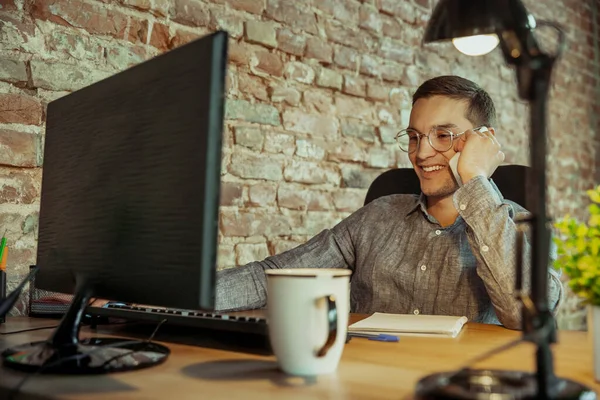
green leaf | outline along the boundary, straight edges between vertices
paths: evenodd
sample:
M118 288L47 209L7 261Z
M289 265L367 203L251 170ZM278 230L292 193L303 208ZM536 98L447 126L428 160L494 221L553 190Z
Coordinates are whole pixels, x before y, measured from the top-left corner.
M600 203L600 187L595 190L588 190L587 193L591 200L596 203Z

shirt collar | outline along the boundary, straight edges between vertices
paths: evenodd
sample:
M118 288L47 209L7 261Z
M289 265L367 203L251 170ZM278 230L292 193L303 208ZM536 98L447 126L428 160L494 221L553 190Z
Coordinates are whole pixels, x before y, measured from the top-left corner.
M414 212L420 207L422 211L426 214L427 214L426 201L426 196L421 192L419 196L416 200L417 200L413 206L409 208L406 214L407 216Z

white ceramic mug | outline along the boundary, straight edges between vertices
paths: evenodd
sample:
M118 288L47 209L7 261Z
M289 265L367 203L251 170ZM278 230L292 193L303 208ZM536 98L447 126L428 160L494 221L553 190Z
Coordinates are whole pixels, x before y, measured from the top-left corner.
M290 375L309 376L332 373L336 370L345 344L349 312L349 283L351 271L346 269L305 268L266 270L267 280L267 318L271 346L281 369Z

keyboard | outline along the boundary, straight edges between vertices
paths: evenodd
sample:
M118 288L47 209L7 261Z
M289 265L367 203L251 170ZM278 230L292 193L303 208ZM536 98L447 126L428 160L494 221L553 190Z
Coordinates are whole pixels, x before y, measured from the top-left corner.
M253 337L264 343L268 343L268 331L265 313L259 310L253 310L245 312L225 313L216 313L140 305L117 303L108 303L102 307L87 307L86 312L91 318L92 328L94 324L94 317L101 317L124 319L130 321L135 321L155 323L166 320L165 326L173 326L191 328L186 330L192 335L197 335L203 332L221 334L232 334L241 337Z

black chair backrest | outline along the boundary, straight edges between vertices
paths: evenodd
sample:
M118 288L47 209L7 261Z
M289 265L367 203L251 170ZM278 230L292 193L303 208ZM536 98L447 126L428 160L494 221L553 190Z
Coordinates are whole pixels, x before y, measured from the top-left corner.
M419 180L413 168L400 168L386 171L380 175L373 181L368 190L364 203L365 205L380 197L393 194L420 194L421 192ZM505 198L525 207L526 181L526 174L529 167L521 165L504 165L498 167L491 177Z

